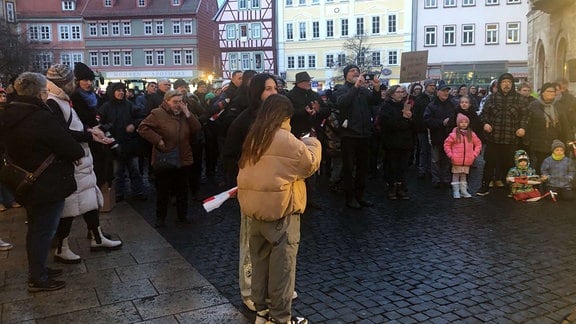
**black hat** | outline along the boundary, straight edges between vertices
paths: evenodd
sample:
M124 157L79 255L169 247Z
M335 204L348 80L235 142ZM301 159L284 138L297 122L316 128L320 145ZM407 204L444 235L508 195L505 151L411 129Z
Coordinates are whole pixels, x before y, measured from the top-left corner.
M345 80L347 75L347 74L351 69L355 68L359 70L361 69L356 65L352 64L349 64L351 65L347 65L343 70Z
M95 75L93 71L86 65L85 64L80 62L76 62L74 68L74 76L77 81L82 80L93 80L95 79Z
M444 90L449 89L447 90L451 89L449 85L443 80L439 80L436 86L436 88L439 92L440 91Z
M302 82L306 82L311 80L312 79L307 72L300 72L296 74L296 77L295 84Z
M501 83L502 81L507 79L512 81L513 84L514 82L514 78L512 74L508 73L504 73L498 77L498 83Z

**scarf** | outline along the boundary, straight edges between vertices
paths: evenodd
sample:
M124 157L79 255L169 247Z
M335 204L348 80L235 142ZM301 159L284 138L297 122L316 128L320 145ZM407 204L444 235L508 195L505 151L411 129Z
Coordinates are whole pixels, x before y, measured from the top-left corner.
M564 159L565 155L566 154L560 154L558 155L554 153L552 153L552 159L556 161L560 161L560 160Z
M83 100L84 100L89 107L93 109L96 109L98 104L98 99L96 95L93 91L85 91L81 89L78 89L78 92Z
M543 111L545 115L546 121L546 128L552 127L556 127L559 121L558 115L554 106L556 102L556 100L552 101L551 103L547 103L542 100L542 98L538 98L538 100L543 106Z

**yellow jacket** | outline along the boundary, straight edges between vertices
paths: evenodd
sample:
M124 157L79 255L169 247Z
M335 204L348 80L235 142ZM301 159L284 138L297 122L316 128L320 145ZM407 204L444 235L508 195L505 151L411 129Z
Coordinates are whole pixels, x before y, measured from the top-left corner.
M321 159L321 143L314 137L298 139L290 132L290 120L286 120L276 133L270 146L264 153L259 161L255 164L246 165L240 170L237 178L238 188L238 198L242 213L254 219L262 221L274 221L292 214L300 214L304 212L306 205L306 188L304 179L312 175L319 167Z

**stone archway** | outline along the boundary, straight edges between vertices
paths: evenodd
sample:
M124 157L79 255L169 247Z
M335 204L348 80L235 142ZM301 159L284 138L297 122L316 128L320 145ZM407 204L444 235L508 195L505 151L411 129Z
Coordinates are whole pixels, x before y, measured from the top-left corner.
M556 80L561 79L568 79L567 70L567 65L566 60L567 50L568 44L565 38L561 37L557 43L556 56L555 61L554 72Z
M546 75L546 62L545 49L540 39L538 42L536 54L536 65L534 82L533 86L534 90L538 89L544 84Z

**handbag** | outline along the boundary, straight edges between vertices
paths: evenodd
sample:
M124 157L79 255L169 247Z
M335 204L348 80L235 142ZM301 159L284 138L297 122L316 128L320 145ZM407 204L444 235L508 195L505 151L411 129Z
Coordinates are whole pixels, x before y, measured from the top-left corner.
M23 201L38 178L47 168L53 161L55 157L54 154L50 154L34 172L30 172L19 166L11 162L11 161L8 157L4 157L4 165L0 171L0 182L13 193L17 200Z
M155 172L160 172L170 170L174 170L180 168L180 152L177 146L176 148L170 151L166 152L162 152L155 148L155 161L152 166Z

